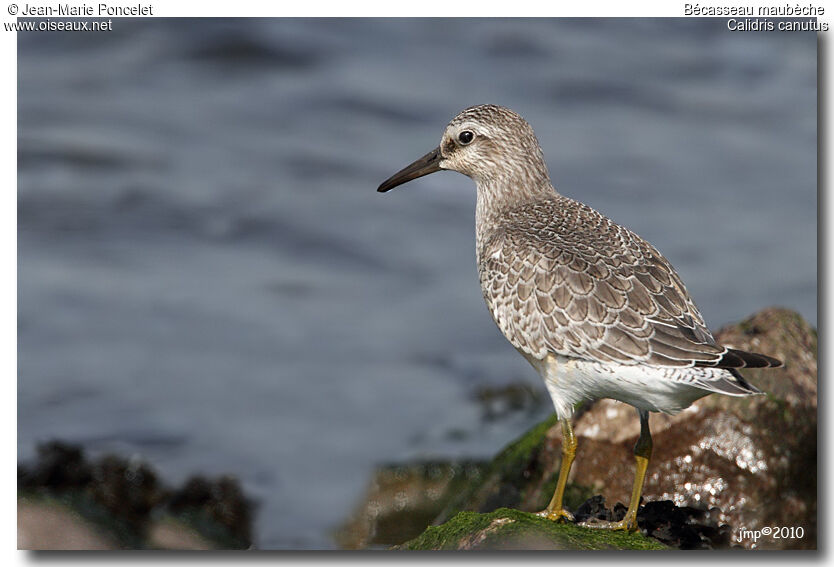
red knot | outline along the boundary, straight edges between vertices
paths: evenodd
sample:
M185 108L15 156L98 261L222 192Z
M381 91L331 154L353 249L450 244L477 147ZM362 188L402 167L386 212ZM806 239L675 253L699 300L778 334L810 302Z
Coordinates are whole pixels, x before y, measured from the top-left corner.
M563 494L577 444L570 421L576 404L587 399L612 398L636 407L642 431L635 446L636 474L628 510L621 522L594 522L593 527L637 530L636 514L652 449L648 412L677 413L709 393L745 396L762 393L743 378L737 369L781 366L780 360L718 345L672 265L648 242L588 206L558 193L553 186L533 128L513 110L491 104L467 108L449 122L438 147L381 183L377 191L384 192L409 181L440 170L454 170L474 179L477 187L476 224L476 250L481 289L490 312L505 337L527 359L543 378L561 424L563 434L561 470L553 498L542 515L554 520L572 520L572 514L563 508Z

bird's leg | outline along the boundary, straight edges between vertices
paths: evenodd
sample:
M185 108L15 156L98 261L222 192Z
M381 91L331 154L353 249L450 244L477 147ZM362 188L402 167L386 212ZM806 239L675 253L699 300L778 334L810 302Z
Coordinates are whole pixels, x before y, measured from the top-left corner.
M571 513L563 508L563 499L568 476L575 457L577 442L572 428L569 419L562 419L561 424L563 436L562 449L562 457L559 476L554 494L549 504L545 510L538 514L549 519L558 521L563 520L573 521L574 519Z
M640 415L641 429L640 437L635 445L634 450L636 465L635 478L628 509L624 518L622 521L624 530L635 531L638 527L636 518L647 470L653 448L649 425L649 415L647 411L643 410L638 410Z
M647 469L652 451L652 441L649 426L649 419L648 412L644 410L638 410L641 426L641 432L634 449L636 468L635 478L628 508L623 520L617 522L597 521L591 521L581 524L589 527L633 531L638 530L637 514Z

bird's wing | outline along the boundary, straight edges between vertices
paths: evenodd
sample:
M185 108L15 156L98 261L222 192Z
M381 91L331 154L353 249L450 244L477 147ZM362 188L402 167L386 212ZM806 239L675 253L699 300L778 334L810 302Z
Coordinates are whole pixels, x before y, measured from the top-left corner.
M552 353L594 361L681 367L706 366L728 368L774 366L780 363L774 359L717 345L702 316L673 268L657 250L638 236L584 205L568 200L579 209L552 215L552 221L542 221L543 212L507 224L486 241L480 256L479 269L484 297L499 328L517 349L537 359Z

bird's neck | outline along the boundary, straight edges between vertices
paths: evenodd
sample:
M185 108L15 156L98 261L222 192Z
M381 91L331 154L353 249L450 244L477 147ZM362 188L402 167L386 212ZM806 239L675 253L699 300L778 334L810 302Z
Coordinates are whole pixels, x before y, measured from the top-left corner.
M476 180L477 190L476 219L476 235L479 243L484 242L490 232L502 226L501 218L509 211L545 200L555 199L558 195L546 173L540 176L521 179L510 178L498 180L482 179Z

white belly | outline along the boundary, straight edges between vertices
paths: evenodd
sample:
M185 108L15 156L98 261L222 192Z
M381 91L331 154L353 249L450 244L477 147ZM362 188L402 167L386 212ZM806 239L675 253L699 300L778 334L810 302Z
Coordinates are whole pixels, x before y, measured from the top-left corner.
M589 399L609 398L623 402L642 410L675 414L692 404L695 400L708 395L710 391L674 380L670 375L683 369L660 368L638 365L620 365L604 364L559 356L550 355L544 359L527 358L543 378L559 418L569 418L578 402Z

